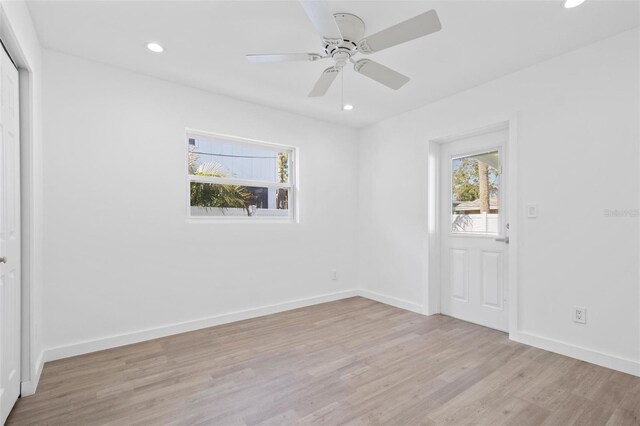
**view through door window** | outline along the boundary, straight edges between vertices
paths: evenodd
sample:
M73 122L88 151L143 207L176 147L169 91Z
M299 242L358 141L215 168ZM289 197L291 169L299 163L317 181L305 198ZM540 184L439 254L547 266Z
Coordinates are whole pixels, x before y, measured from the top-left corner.
M489 234L494 235L499 233L500 155L499 151L491 151L468 156L453 158L451 170L452 229L452 233L483 234Z

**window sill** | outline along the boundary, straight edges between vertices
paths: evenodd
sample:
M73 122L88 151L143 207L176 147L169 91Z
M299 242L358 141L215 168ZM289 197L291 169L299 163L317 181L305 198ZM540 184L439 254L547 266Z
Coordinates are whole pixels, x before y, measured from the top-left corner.
M298 220L294 218L256 218L224 217L187 217L186 224L299 224Z

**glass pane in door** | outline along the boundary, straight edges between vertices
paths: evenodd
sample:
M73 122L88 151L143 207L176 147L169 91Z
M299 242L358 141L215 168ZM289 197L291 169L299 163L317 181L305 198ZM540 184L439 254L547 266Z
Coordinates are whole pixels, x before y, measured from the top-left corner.
M462 234L499 235L499 219L500 170L500 152L496 150L452 159L451 170L451 233Z

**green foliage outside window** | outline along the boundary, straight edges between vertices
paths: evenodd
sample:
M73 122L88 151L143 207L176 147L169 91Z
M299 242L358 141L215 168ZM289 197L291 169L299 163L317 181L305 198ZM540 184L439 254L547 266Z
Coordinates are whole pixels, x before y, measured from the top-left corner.
M190 189L190 203L192 207L211 208L220 208L224 211L228 208L242 208L246 211L248 216L251 215L251 207L254 203L254 197L245 186L217 184L198 182L191 182ZM230 177L222 169L218 163L212 162L206 163L196 166L197 156L191 149L189 155L189 174L197 176L219 177L223 178Z
M486 174L487 190L487 195L495 195L498 189L496 182L498 176L498 172L495 168L481 164L485 167L480 167L480 161L472 158L466 158L462 160L453 174L453 191L455 198L459 201L474 201L480 198L481 183L480 174Z

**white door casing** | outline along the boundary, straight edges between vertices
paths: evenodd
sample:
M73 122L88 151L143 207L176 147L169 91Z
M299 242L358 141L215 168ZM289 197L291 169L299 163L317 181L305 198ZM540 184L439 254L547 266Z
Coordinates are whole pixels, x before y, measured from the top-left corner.
M440 182L438 206L440 243L441 313L457 318L507 332L509 328L508 302L507 243L503 240L508 236L507 187L506 172L507 168L505 150L509 136L509 129L493 130L484 133L463 137L441 145L439 162ZM499 212L484 216L476 213L465 214L458 212L453 216L452 176L455 159L459 165L462 159L489 158L487 152L499 173L498 190L495 202L489 204ZM456 222L458 231L453 231L453 218L464 219L461 225ZM461 233L460 229L468 230Z
M20 393L20 354L21 340L20 313L21 299L20 270L21 266L20 251L20 158L19 131L19 102L18 93L19 89L18 72L5 51L0 46L0 220L0 407L1 423L4 423Z

